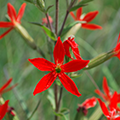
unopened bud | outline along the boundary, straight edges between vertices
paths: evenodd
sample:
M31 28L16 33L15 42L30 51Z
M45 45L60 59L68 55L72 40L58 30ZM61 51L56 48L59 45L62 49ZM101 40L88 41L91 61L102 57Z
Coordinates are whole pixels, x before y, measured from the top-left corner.
M37 47L33 39L28 33L24 27L17 23L16 22L15 28L21 35L24 39L27 44L33 49L37 49L35 48Z
M45 4L44 0L37 0L37 4L42 12L45 12Z
M103 63L113 57L114 53L113 49L112 51L105 53L103 53L92 59L91 59L89 63L84 69L85 70L93 68Z

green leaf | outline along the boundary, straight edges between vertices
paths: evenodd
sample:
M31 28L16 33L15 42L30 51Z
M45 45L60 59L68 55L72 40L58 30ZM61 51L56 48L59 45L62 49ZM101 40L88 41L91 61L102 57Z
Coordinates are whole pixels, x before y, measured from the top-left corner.
M54 110L55 110L55 102L54 97L54 93L53 89L49 88L48 91L48 96L47 97L51 104Z
M57 40L56 36L50 29L39 23L33 22L29 22L32 24L37 25L43 28L48 37L49 37L53 40L56 41Z
M25 0L25 1L30 3L34 3L33 0Z
M51 5L47 7L49 8L46 9L46 13L47 13L49 9L53 7L55 5Z
M65 120L69 120L68 117L65 117L67 116L62 113L58 113L54 112L55 115L61 117L65 118L63 119Z
M69 109L65 108L64 108L60 110L60 113L68 114L70 112Z
M63 29L61 36L65 35L72 27L79 23L85 23L85 21L76 21L72 23L67 26L67 27Z
M69 12L77 10L78 8L86 6L88 2L94 1L92 0L81 0L83 1L79 2L79 4L73 7L69 10Z

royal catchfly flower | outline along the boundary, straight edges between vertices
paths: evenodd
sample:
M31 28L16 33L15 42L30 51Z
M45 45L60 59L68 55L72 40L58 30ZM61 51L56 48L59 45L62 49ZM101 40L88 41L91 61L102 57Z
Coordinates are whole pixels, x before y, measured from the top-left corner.
M12 78L10 78L0 89L0 96L2 96L2 94L9 91L15 87L16 86L18 85L16 84L14 85L8 88L7 88L10 83L12 82Z
M78 104L78 108L77 111L79 112L81 109L82 111L84 114L85 115L87 115L88 111L88 109L95 106L97 102L95 97L91 97L93 98L86 99L82 104Z
M7 113L8 105L9 100L8 100L2 105L0 105L0 120L2 120L6 113Z
M48 21L46 17L44 18L42 18L42 24L44 24L48 25ZM51 25L53 22L53 21L51 17L52 16L48 16L50 23Z
M19 10L18 15L17 15L15 10L13 6L9 3L7 4L8 8L8 11L7 11L9 18L11 22L7 22L1 21L0 24L0 28L9 28L6 32L1 35L0 34L0 39L1 39L11 31L16 25L16 24L20 24L21 23L21 19L24 13L25 8L26 4L27 3L23 3L20 9Z
M65 64L63 64L64 59L65 55L65 51L61 40L60 41L60 37L59 36L56 44L54 48L54 52L53 52L55 64L43 58L40 58L28 59L32 64L40 70L43 71L50 71L50 73L49 73L42 78L38 83L35 88L34 92L32 93L35 95L42 92L43 91L44 91L50 87L57 77L58 77L63 85L66 89L67 90L73 94L79 97L81 95L78 90L75 84L72 79L68 77L65 73L65 72L69 73L67 72L74 72L79 70L85 67L89 62L89 60L73 60Z
M103 80L103 88L104 94L98 89L95 90L95 94L96 93L100 96L106 101L110 101L110 100L112 96L111 92L110 91L108 86L106 77L104 77Z
M106 116L108 120L120 120L120 116L117 110L117 92L114 92L114 93L110 101L109 110L106 106L105 103L101 101L102 100L98 98L98 101L102 110L104 115Z
M75 42L74 37L68 37L68 39L63 42L63 45L65 49L65 52L66 56L67 56L72 59L73 59L71 56L69 49L71 47L72 50L74 55L75 55L76 59L82 59L79 52L78 46L79 45Z
M98 29L102 29L102 27L98 25L94 24L89 24L89 22L90 22L95 18L98 13L98 11L95 11L87 13L83 18L82 14L82 7L78 9L76 13L76 17L73 12L70 12L70 14L73 18L74 20L79 21L84 21L87 23L82 23L82 28L94 30Z
M116 47L114 48L113 52L115 52L114 56L118 57L119 61L120 59L120 34L119 34Z

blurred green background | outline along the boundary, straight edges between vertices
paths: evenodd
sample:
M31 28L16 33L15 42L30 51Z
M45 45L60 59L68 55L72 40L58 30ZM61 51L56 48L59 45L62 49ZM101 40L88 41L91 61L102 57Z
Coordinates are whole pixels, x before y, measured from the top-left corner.
M47 98L48 94L48 90L40 94L33 96L33 91L38 81L43 77L45 73L40 71L28 62L28 58L34 58L41 57L37 52L33 50L23 41L21 36L14 30L13 30L0 41L0 88L10 77L14 78L12 84L18 83L18 86L14 90L4 94L3 96L5 100L10 99L9 105L14 107L19 116L20 120L26 120L26 114L31 113L36 106L39 99L41 99L41 103L37 111L31 120L45 120L54 119L53 110L51 104ZM85 59L91 59L101 53L106 52L112 49L116 46L118 35L120 31L120 0L95 0L88 5L83 8L83 13L87 13L90 11L94 11L98 9L99 13L95 19L91 22L102 26L104 28L101 30L97 30L93 31L81 28L77 33L75 37L75 40L79 45L81 56ZM78 78L74 79L74 80L77 85L82 96L79 98L71 94L64 89L63 92L63 99L62 103L61 108L68 108L70 113L70 120L73 120L75 116L78 103L82 103L87 98L94 96L99 97L94 93L95 87L88 76L86 75L84 71L81 71L82 75ZM26 28L29 33L35 40L38 46L46 52L48 61L50 57L48 53L49 49L47 47L47 38L43 31L40 27L29 24L28 22L38 22L42 23L42 18L46 16L33 5L27 2L27 4L24 15L22 19L22 25ZM101 65L88 71L91 75L102 91L102 84L103 76L107 76L109 86L114 90L116 89L114 82L120 87L120 61L115 57ZM10 2L15 8L18 11L21 5L21 4L25 2L24 0L0 0L0 21L6 21L7 7L7 3ZM61 26L65 15L66 5L65 0L60 0L59 11L59 30ZM55 21L55 5L49 10L49 14ZM70 15L69 15L65 26L69 25L70 23L74 21ZM46 6L53 5L55 4L55 0L46 1ZM94 110L94 108L89 110L88 117ZM0 29L0 35L7 29ZM27 113L23 112L23 108ZM53 27L55 24L53 22ZM20 106L22 102L22 107ZM25 107L27 107L27 111Z

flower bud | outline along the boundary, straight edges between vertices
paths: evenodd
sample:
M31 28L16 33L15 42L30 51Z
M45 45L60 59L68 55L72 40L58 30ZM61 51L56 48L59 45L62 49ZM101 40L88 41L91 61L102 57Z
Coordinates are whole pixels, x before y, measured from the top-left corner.
M84 69L85 70L93 68L103 63L108 60L112 57L113 57L114 53L113 49L112 51L105 53L103 53L92 59L91 59L89 63Z
M36 49L37 47L33 39L28 33L24 27L17 23L15 25L15 29L19 32L24 39L27 44L33 49Z
M37 4L42 12L45 12L45 4L44 0L37 0Z

